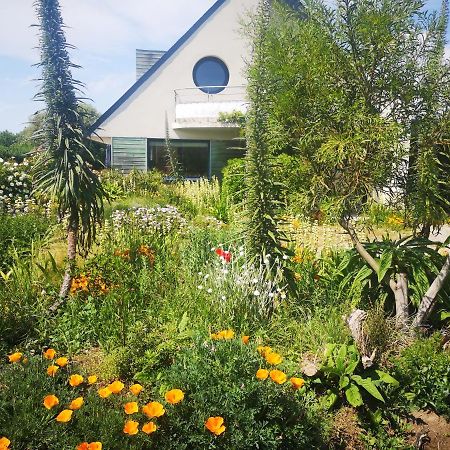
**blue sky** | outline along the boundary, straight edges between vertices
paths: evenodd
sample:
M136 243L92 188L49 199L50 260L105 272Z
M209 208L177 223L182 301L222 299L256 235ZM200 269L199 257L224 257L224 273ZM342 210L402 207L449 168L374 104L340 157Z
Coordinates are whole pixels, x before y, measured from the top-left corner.
M68 41L78 48L71 52L72 61L82 66L81 70L75 71L74 76L86 84L86 96L92 99L98 111L103 112L129 88L135 80L135 48L166 50L213 4L215 0L60 0L64 21L69 28L66 31ZM35 28L30 27L36 20L32 0L0 0L0 130L20 131L26 124L28 117L41 107L32 100L38 89L38 82L34 81L39 75L39 71L31 65L39 61L39 52L35 48L38 42ZM430 0L427 5L429 9L439 8L440 0Z

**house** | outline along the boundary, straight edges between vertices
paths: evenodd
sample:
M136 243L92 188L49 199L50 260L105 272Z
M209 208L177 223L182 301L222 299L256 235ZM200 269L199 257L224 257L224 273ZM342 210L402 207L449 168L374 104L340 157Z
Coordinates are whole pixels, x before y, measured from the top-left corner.
M137 82L93 124L91 138L108 144L111 166L125 171L157 168L163 171L167 170L165 143L166 135L170 140L171 147L176 150L188 178L220 176L221 170L228 159L242 155L244 150L236 149L236 139L239 135L239 127L235 124L226 124L219 121L219 113L245 112L247 107L245 70L250 54L250 43L242 28L242 18L257 7L259 0L219 0L166 52L137 50Z

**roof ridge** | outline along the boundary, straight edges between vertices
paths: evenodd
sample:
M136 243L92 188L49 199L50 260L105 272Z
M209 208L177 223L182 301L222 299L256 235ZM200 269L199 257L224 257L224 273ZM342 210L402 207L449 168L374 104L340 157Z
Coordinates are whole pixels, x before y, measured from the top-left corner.
M166 51L164 55L148 70L106 111L89 127L88 134L90 135L125 102L161 67L173 56L203 24L228 0L217 0L188 30L187 32L182 35L170 49Z

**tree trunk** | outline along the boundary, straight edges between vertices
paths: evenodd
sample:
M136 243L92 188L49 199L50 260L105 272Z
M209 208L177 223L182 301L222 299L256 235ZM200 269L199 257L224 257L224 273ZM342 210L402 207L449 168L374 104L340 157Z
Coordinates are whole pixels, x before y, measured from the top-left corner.
M61 285L58 300L50 307L50 311L55 312L65 301L68 295L71 285L72 279L76 264L76 257L77 239L78 231L77 226L70 222L68 226L67 239L68 246L67 251L67 263L63 281Z
M437 296L440 290L443 286L446 280L450 273L450 254L446 260L441 270L425 294L420 303L416 317L413 323L413 327L419 327L425 324L426 320L428 319L434 308L436 304Z
M402 329L406 329L408 325L409 312L408 305L408 294L407 273L401 273L397 275L397 280L394 292L396 308L396 324L397 328Z

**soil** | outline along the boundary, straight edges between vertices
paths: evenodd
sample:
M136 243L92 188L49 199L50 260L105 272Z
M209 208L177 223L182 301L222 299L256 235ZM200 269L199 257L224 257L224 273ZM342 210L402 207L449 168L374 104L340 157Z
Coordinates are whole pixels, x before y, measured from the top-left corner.
M433 412L420 410L411 414L412 429L409 444L414 445L416 449L429 450L450 450L450 422Z

